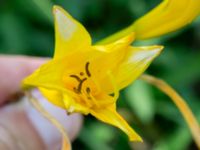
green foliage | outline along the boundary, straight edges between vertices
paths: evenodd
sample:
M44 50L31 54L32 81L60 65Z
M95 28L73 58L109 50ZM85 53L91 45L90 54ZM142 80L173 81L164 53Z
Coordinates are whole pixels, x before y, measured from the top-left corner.
M52 4L58 4L62 6L81 22L82 22L92 35L95 42L110 34L115 32L125 27L131 23L137 18L143 15L162 0L69 0L2 0L0 3L0 53L5 54L20 54L42 56L52 56L54 45L54 38L53 19L51 11ZM193 142L191 135L182 117L169 98L159 91L151 86L141 81L138 81L123 91L119 101L119 108L123 110L123 114L144 139L147 146L141 146L141 150L153 149L154 150L179 150L196 149ZM187 101L198 118L200 119L200 111L199 109L200 103L200 46L199 42L200 36L200 18L194 23L175 33L159 38L146 41L138 41L133 45L141 45L160 44L166 47L162 54L155 60L148 70L148 73L162 78L172 85ZM85 123L79 136L73 144L75 150L121 150L138 149L134 144L130 144L127 138L123 133L116 129L98 122L91 117L85 119Z
M155 114L155 98L152 94L152 90L150 86L146 83L143 81L137 80L139 81L135 81L131 86L127 88L125 92L126 92L127 103L128 103L133 111L143 123L148 123L152 121Z

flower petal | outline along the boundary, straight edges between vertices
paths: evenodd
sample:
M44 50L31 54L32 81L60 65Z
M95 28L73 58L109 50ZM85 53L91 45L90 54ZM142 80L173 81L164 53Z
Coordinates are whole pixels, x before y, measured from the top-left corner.
M33 73L29 76L23 80L23 88L30 87L36 87L43 88L54 91L62 92L66 94L66 93L70 95L75 95L73 92L66 88L66 86L64 82L63 81L63 76L65 71L66 65L66 64L63 59L58 59L60 60L53 60L43 65ZM51 95L55 95L59 93L54 93Z
M129 46L135 39L135 34L136 33L132 32L127 35L113 42L103 45L97 45L93 46L94 48L100 51L106 52L110 52L115 51L119 49L123 49Z
M176 30L190 23L199 15L200 11L200 0L164 0L163 2L151 11L144 16L139 19L133 24L134 28L134 30L136 33L136 38L139 39L145 39L154 37L162 35Z
M133 33L130 34L116 41L106 45L99 45L93 46L94 49L101 52L101 56L95 59L94 62L94 64L97 66L94 68L98 68L102 70L103 70L102 74L106 74L106 72L114 67L116 67L118 63L120 63L123 58L125 54L125 49L127 49L131 43L132 43L135 38L135 34ZM99 72L98 72L96 76L98 76Z
M54 90L45 88L39 87L39 90L42 94L47 100L55 105L65 109L65 105L63 101L63 97L62 93L57 90Z
M91 112L90 113L98 119L104 122L114 126L121 129L121 130L127 134L131 142L132 141L142 141L141 137L131 128L128 124L116 111L114 106L112 107L108 107L103 109L97 110L91 110Z
M159 54L163 48L162 46L148 46L146 47L129 47L129 50L128 48L127 53L123 61L118 68L118 70L114 71L113 74L116 80L119 89L121 89L127 86L141 75L147 68L155 57L159 55Z
M75 50L83 49L86 47L91 46L91 39L89 34L83 26L65 11L65 10L58 6L54 6L53 10L54 14L55 22L55 31L56 41L54 58L57 58L62 57L68 55L66 54Z
M56 61L52 60L54 61L49 61L47 64L43 65L31 75L24 80L23 82L23 86L29 86L38 87L38 88L44 97L49 101L55 105L65 109L68 110L69 113L74 112L80 112L84 114L88 114L88 110L76 102L77 96L75 93L67 89L65 84L62 79L63 79L63 73L65 66L65 65L61 63L64 61ZM62 64L63 65L58 65L58 64Z
M38 88L44 97L48 98L46 99L48 100L55 105L60 106L58 107L66 108L66 107L63 101L63 92L66 93L70 93L64 86L63 82L62 81L62 76L65 64L64 66L62 63L62 61L58 61L58 60L56 61L50 61L47 63L43 65L32 74L23 80L23 86L25 87L27 86L38 87ZM63 65L58 65L58 64L62 64Z
M65 107L65 108L69 114L71 113L78 112L83 114L86 115L89 113L89 109L84 105L80 103L80 99L78 103L76 100L78 100L74 97L72 97L68 94L63 94L63 100Z
M62 78L63 71L65 67L65 64L63 64L63 61L59 60L56 61L52 60L43 65L32 74L23 80L23 86L43 87L44 88L54 89L56 87L61 88L59 87L63 87Z
M94 49L102 53L101 56L95 58L91 64L91 70L94 78L99 84L100 89L101 89L105 92L110 94L113 92L114 88L114 86L110 79L110 76L108 76L109 72L113 70L116 70L120 64L126 54L126 51L135 38L135 34L133 33L130 34L118 40L108 44L104 45L99 45L93 46Z
M79 112L83 113L84 114L88 114L89 112L87 108L82 105L81 105L74 100L76 99L70 96L72 95L67 94L56 89L55 90L44 88L39 87L39 90L42 94L47 100L55 105L64 109L67 110L68 113Z

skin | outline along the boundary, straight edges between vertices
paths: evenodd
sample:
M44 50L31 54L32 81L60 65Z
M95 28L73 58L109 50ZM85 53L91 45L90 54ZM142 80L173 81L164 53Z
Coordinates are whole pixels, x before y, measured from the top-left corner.
M19 99L20 96L22 96L21 87L21 82L25 77L29 75L37 68L42 64L47 61L47 59L41 58L30 57L22 56L12 56L0 55L0 119L0 149L13 150L35 150L35 149L39 150L50 149L49 147L59 146L61 142L61 138L56 136L51 138L49 138L45 141L49 141L53 144L50 146L45 144L44 140L41 135L45 133L39 133L33 123L30 119L27 114L27 110L34 108L24 108L29 106L23 105L19 102L14 103L10 101ZM61 119L65 128L68 132L69 137L72 141L76 137L80 129L82 122L82 117L77 114L71 117L61 117L57 112L55 107L53 114L56 118ZM45 131L50 132L54 135L54 133L58 135L56 128L55 131ZM44 104L48 111L49 105L46 101ZM37 121L40 123L40 120Z

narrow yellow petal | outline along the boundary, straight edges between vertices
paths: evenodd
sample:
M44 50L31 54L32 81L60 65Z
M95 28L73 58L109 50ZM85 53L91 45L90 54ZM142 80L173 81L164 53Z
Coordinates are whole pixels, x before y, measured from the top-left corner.
M145 39L154 37L162 35L176 30L190 23L199 15L200 11L200 0L164 0L163 2L151 11L144 16L139 19L133 24L137 39Z
M155 57L157 57L160 53L163 48L162 46L148 46L144 47L129 47L129 48L125 57L121 64L120 64L118 68L113 74L116 80L118 87L121 89L125 87L131 83L141 75L147 68Z
M65 11L65 10L58 6L54 6L53 10L55 21L55 37L56 41L54 58L57 58L66 56L67 54L76 50L84 49L86 47L91 46L91 39L89 34L83 26Z
M173 102L177 107L181 113L188 125L190 129L194 139L199 149L200 149L200 129L199 124L191 110L187 104L184 100L172 87L162 80L157 78L150 75L143 75L142 74L141 79L155 86L162 91L167 95L170 97Z
M141 142L142 140L140 136L131 128L128 124L116 111L114 107L108 107L103 109L97 110L91 110L91 114L97 118L98 119L105 123L107 123L116 127L120 129L127 134L131 142L132 141L139 141Z
M116 33L115 33L97 43L100 44L106 44L114 41L131 33L131 32L135 32L136 36L136 39L147 39L163 35L177 30L187 25L192 22L195 18L199 16L200 12L200 0L163 0L160 4L148 13L134 22L129 26Z

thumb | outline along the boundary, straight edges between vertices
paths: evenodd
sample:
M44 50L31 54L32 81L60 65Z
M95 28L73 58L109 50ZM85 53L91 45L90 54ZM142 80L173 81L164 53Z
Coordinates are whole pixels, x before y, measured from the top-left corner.
M0 105L1 105L11 98L11 96L19 92L20 92L21 85L21 81L27 76L29 75L42 64L48 60L45 58L28 57L24 56L12 56L0 55L0 98Z

